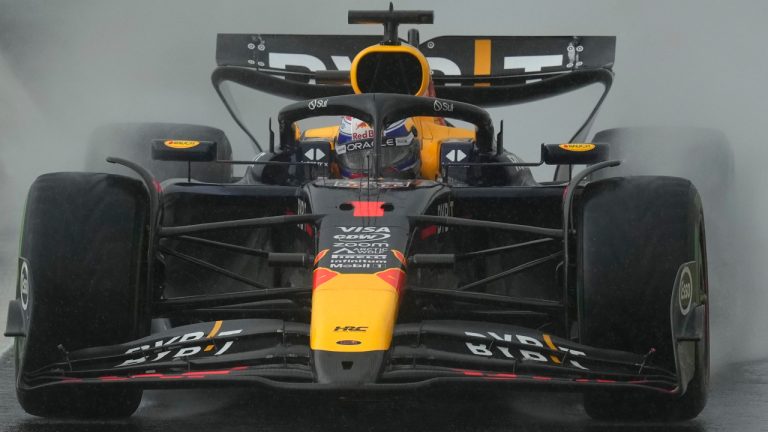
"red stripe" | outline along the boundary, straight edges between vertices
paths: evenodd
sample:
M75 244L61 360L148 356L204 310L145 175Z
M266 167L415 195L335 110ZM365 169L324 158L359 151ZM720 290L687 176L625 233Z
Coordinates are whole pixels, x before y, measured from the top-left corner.
M113 376L103 376L98 378L98 379L104 381L121 381L129 379L125 377Z
M315 258L314 263L314 264L316 267L318 263L329 251L329 249L324 249L319 252Z
M375 201L353 201L349 203L354 207L353 217L380 217L384 216L384 210L382 207L385 202Z
M516 379L518 376L516 374L502 373L499 373L495 374L489 375L490 378L499 379Z
M209 375L228 375L230 372L235 371L247 370L249 366L238 366L230 369L222 370L216 370L194 371L187 372L180 375L172 375L157 373L149 373L126 376L103 376L96 378L102 381L121 381L138 378L151 378L170 379L193 378L203 378ZM62 379L62 381L69 382L79 382L83 380L79 378L71 378L67 377Z
M386 270L375 273L378 277L386 282L397 290L398 294L401 293L404 285L405 277L405 273L401 269L395 268L391 268Z
M437 234L437 226L435 225L431 225L425 227L420 230L420 240L424 240L428 238Z
M402 252L398 251L399 250L392 249L392 251L391 251L396 258L400 261L403 266L405 266L407 265L405 257Z
M313 289L317 288L321 285L333 278L339 275L339 273L330 269L322 267L319 267L314 270L313 275Z
M195 371L189 372L182 374L182 375L191 377L203 375L225 375L230 373L230 370L211 370L207 371Z

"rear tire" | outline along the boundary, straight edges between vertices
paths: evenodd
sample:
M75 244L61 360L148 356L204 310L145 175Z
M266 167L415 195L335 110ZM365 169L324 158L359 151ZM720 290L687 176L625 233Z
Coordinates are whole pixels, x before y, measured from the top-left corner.
M678 397L642 392L610 392L588 393L584 395L584 406L588 415L596 419L627 420L686 420L696 417L706 405L709 377L709 342L706 258L703 212L696 188L687 180L670 177L630 177L606 179L589 184L584 192L579 233L578 287L583 297L581 340L587 345L645 354L652 348L657 349L651 358L652 364L674 371L676 367L670 319L670 304L678 270L682 264L693 261L698 264L700 284L693 294L693 305L704 307L704 339L697 342L681 342L683 349L694 350L694 371L685 393Z
M109 418L130 416L139 405L142 394L140 389L107 387L103 385L88 387L74 384L34 387L41 383L29 374L47 365L64 360L62 348L69 352L82 348L123 343L148 334L149 320L142 318L144 288L146 284L142 264L146 259L147 194L141 182L125 177L106 174L75 173L57 173L40 176L30 187L22 232L17 297L21 301L26 324L26 337L16 337L16 385L19 402L27 413L44 417Z
M593 142L604 142L609 144L609 159L619 159L623 161L620 166L607 170L599 171L594 174L593 179L645 175L672 176L690 179L710 208L715 203L720 203L729 192L734 176L734 161L733 152L726 136L720 131L714 129L685 127L627 127L604 130L595 134Z

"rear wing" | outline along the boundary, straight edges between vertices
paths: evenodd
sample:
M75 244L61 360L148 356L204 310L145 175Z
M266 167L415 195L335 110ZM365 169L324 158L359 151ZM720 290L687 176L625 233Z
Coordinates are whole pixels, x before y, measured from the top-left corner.
M614 62L615 37L611 36L441 36L422 43L417 47L426 57L435 75L435 79L446 83L459 81L463 78L485 76L496 78L507 76L545 72L550 73L562 73L582 69L611 68ZM349 71L352 60L362 49L381 42L381 35L286 35L264 34L218 34L216 58L218 66L240 66L276 74L280 71Z
M410 43L417 46L430 64L436 97L469 103L481 107L505 106L529 102L554 96L597 83L604 85L604 93L582 127L573 135L572 142L584 140L594 118L612 83L616 38L612 36L441 36L419 44L417 31L408 32ZM216 58L219 67L211 74L214 87L237 122L255 142L230 105L221 84L228 81L291 100L315 99L354 93L349 82L349 71L353 59L362 49L381 42L380 35L287 35L265 34L218 34Z
M432 71L437 96L484 106L508 105L548 96L532 88L522 92L510 92L509 86L522 86L543 80L560 77L571 72L602 70L602 73L590 74L588 81L607 81L606 74L613 67L616 38L611 36L441 36L419 44L418 48L425 55ZM352 60L362 49L380 42L381 36L237 34L218 34L216 63L223 68L246 68L250 71L287 79L288 83L255 77L250 80L257 89L295 100L353 93L346 81L344 72L349 71ZM241 84L248 85L246 77L254 75L245 71L234 72L230 69L228 75ZM569 91L573 85L566 85L553 90ZM569 84L582 84L585 79L577 79ZM323 88L310 88L296 84L307 84Z

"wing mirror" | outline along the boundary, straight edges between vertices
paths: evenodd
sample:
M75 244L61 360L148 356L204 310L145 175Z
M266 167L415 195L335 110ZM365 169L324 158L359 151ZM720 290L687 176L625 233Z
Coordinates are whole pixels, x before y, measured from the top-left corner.
M152 157L154 160L198 162L208 162L216 160L217 156L217 143L212 141L178 140L169 139L165 140L153 140L152 145Z
M541 151L541 159L545 164L552 165L569 164L580 165L597 163L606 160L608 153L608 145L604 143L565 143L563 144L542 144Z

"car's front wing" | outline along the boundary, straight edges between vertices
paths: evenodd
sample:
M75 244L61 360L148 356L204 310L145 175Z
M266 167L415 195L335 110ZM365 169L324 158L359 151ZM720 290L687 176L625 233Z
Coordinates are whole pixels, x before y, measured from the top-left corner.
M357 361L365 361L366 352L333 353L340 363L340 378L334 382L319 383L313 366L308 325L271 319L244 319L195 324L172 328L135 341L113 346L90 348L69 352L63 346L61 361L20 377L20 385L24 388L59 385L135 385L147 388L191 387L206 385L246 385L257 384L286 389L325 390L393 390L444 385L508 384L554 387L570 390L633 388L678 395L681 387L675 373L655 366L651 357L631 353L588 347L535 330L502 324L462 321L428 321L410 324L398 324L378 376L366 381L343 379L344 370L353 370ZM363 328L339 327L339 342L354 343L355 333L367 331Z

